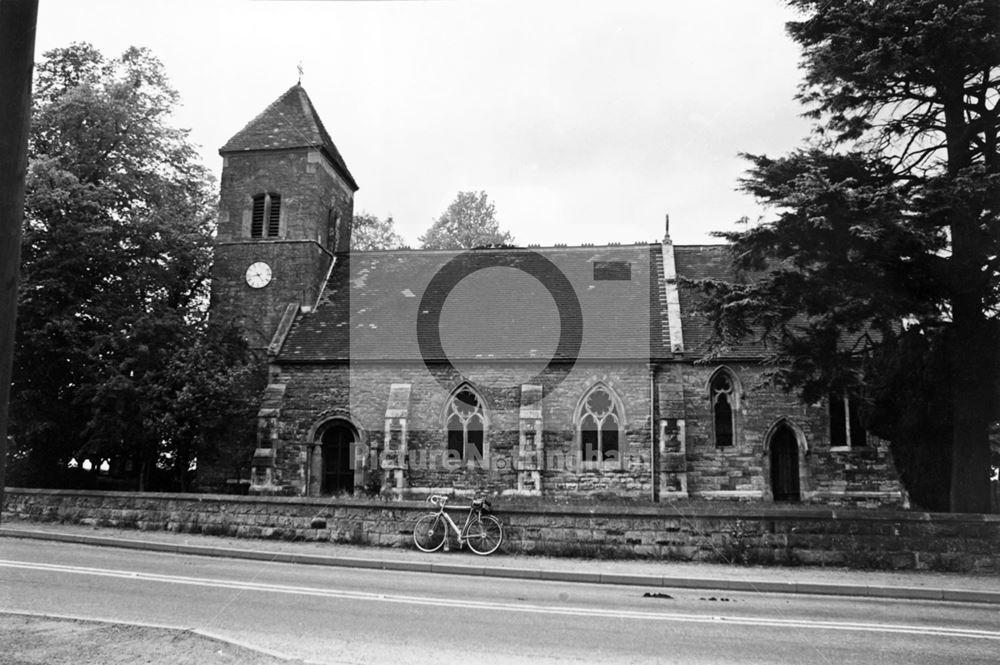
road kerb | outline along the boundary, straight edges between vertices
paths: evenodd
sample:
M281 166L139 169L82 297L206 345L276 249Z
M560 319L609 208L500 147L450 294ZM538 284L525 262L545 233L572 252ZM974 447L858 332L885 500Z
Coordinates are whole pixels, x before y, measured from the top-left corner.
M382 560L382 569L403 572L422 572L429 573L433 572L433 564L430 562L418 562L394 560Z
M540 574L539 579L549 581L573 582L584 583L593 583L598 584L601 580L601 575L597 573L578 571L540 570Z
M695 589L713 589L724 590L725 580L709 580L702 578L674 577L662 577L660 586L672 588ZM712 586L713 581L717 583Z
M733 579L723 581L724 586L722 588L729 591L772 593L798 593L797 584L794 582L759 580L739 580Z
M908 587L892 587L868 586L868 593L869 597L910 599L917 600L943 600L945 591L946 590L934 588ZM1000 602L995 600L991 602Z
M334 561L324 565L337 566L355 568L385 570L384 560L378 559L365 559L354 557L339 557L331 557Z
M601 573L599 582L606 584L659 587L662 578L655 576L628 574Z
M821 595L860 596L866 596L871 595L869 591L870 587L867 585L858 585L827 583L804 583L800 582L796 584L796 592L804 594Z
M485 576L495 577L521 579L530 579L537 580L541 579L541 571L537 569L511 568L502 567L485 569Z
M448 574L471 576L484 576L484 568L481 566L473 566L458 564L438 563L436 562L431 564L431 572L435 573Z
M942 599L946 601L970 602L989 603L1000 603L1000 594L993 592L985 591L942 589Z

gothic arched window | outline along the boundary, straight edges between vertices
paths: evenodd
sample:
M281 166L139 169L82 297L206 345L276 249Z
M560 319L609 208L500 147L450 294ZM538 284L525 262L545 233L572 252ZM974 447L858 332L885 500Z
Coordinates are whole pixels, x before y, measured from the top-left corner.
M461 387L452 394L446 410L445 421L447 433L447 449L450 457L464 460L485 459L485 438L487 427L487 420L482 401L469 387Z
M252 238L278 237L280 230L280 213L281 195L274 193L260 194L253 197L250 234Z
M594 386L582 401L578 413L577 423L582 461L586 463L605 462L617 462L620 458L620 450L622 435L622 417L616 402L609 390L602 386Z
M738 403L738 391L734 380L728 371L723 370L718 372L712 379L710 385L710 392L714 440L716 447L726 447L734 445L736 426L736 411Z

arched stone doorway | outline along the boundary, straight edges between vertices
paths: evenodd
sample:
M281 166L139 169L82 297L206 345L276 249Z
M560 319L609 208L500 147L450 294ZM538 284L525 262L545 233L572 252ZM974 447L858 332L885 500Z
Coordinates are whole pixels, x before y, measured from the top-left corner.
M795 432L783 421L772 432L769 445L771 490L774 501L797 501L801 500L799 446Z
M337 419L324 424L317 433L312 452L310 494L321 494L326 495L342 493L353 493L356 483L355 452L358 436L356 429L347 421Z

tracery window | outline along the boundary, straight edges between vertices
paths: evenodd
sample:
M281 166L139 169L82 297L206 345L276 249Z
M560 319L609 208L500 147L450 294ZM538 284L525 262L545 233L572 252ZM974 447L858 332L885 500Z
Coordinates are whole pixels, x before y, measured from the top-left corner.
M857 398L846 394L836 393L830 393L828 400L830 423L830 447L851 448L867 446L867 433L860 419Z
M278 237L280 230L280 215L281 195L273 193L256 195L253 199L251 219L251 238Z
M585 462L616 462L620 457L620 442L622 431L622 423L620 411L609 391L602 386L596 386L590 390L580 406L577 422L582 459Z
M714 441L717 447L728 447L734 445L736 425L736 408L738 401L738 393L733 379L728 371L720 371L713 378L710 384L710 392L712 412Z
M481 400L469 387L461 387L451 397L446 410L447 448L450 457L465 460L484 459L485 451L485 436L487 428L487 417Z

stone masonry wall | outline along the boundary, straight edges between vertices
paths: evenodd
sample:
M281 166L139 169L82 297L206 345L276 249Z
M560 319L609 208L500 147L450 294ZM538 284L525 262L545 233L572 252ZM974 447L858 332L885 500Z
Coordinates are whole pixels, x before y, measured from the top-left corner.
M213 268L212 299L212 316L223 318L232 317L242 325L252 348L264 348L269 344L286 308L289 303L312 306L319 295L319 288L328 271L332 257L315 243L262 240L218 247ZM272 269L272 282L263 288L253 289L244 281L247 267L256 262L266 262Z
M1000 573L1000 515L960 515L881 511L834 510L813 507L781 508L759 504L676 502L648 505L592 503L558 506L543 500L496 502L493 510L505 524L505 543L501 551L592 557L634 557L725 562L832 565L865 568L909 568ZM429 508L424 502L350 499L68 491L7 488L2 520L74 523L255 538L343 542L392 547L412 547L412 522Z
M335 253L345 251L350 247L347 237L335 244L334 239L340 240L336 227L330 225L338 219L349 227L353 213L353 191L333 170L317 150L300 149L296 150L262 151L226 155L220 186L220 211L217 239L220 243L250 239L250 221L253 195L267 193L281 194L281 225L279 237L283 239L304 239L313 241Z
M353 193L316 150L290 150L286 151L264 151L227 155L222 174L218 228L212 277L211 310L214 316L243 318L252 345L259 348L268 345L288 302L311 306L315 303L334 253L348 249L353 215ZM279 237L250 238L252 196L263 193L281 194ZM249 288L244 279L246 268L258 260L272 266L272 282L260 289Z
M763 368L750 364L728 366L740 385L734 446L719 448L714 445L707 385L717 366L669 363L656 369L655 423L684 440L684 446L651 451L649 369L645 363L578 362L571 371L555 372L546 379L558 385L542 403L543 443L542 493L551 496L608 496L652 499L655 483L657 495L770 500L768 433L782 420L799 432L802 501L871 507L902 504L903 497L886 442L874 438L864 448L836 449L830 447L828 411L825 405L808 405L764 383ZM276 366L271 382L286 386L277 423L275 482L284 494L303 494L308 467L307 443L316 440L318 426L331 417L347 417L360 432L362 445L376 452L384 448L386 412L391 384L410 384L406 439L409 456L408 488L427 491L455 488L500 493L518 488L516 463L518 455L520 382L530 375L522 363L482 364L474 369L490 419L483 465L443 465L446 441L442 418L450 392L462 382L458 373L442 368L435 379L420 362ZM573 421L581 399L593 385L605 385L620 401L625 433L618 464L580 465L578 435ZM363 478L379 474L377 454L358 461L367 465ZM677 423L684 422L684 434L680 434Z
M715 446L712 431L712 413L708 384L720 365L683 365L683 415L686 419L686 434L688 490L691 496L730 496L770 498L768 435L781 420L787 421L801 435L799 460L802 500L830 504L899 505L902 500L901 486L892 461L888 443L870 435L868 446L851 449L831 449L829 416L826 404L808 405L766 383L762 365L742 363L726 365L738 382L739 394L734 445L720 448Z
M480 366L476 376L489 417L484 464L448 466L441 464L447 440L443 424L446 404L453 388L461 384L461 376L443 369L436 380L421 363L361 363L323 366L283 364L270 381L286 385L278 420L280 456L287 468L275 471L276 481L286 493L300 493L305 484L305 445L315 438L318 425L332 417L350 417L367 448L382 449L385 435L385 416L391 383L411 384L407 437L410 464L407 473L410 487L427 490L459 488L498 493L516 489L521 382L532 375L524 366L513 363ZM566 495L608 493L623 497L649 498L651 490L648 369L645 363L578 363L569 373L555 374L549 380L564 379L543 402L543 438L546 464L543 474L543 492ZM586 390L599 383L612 390L621 402L624 437L620 443L621 461L588 468L580 464L574 414Z

